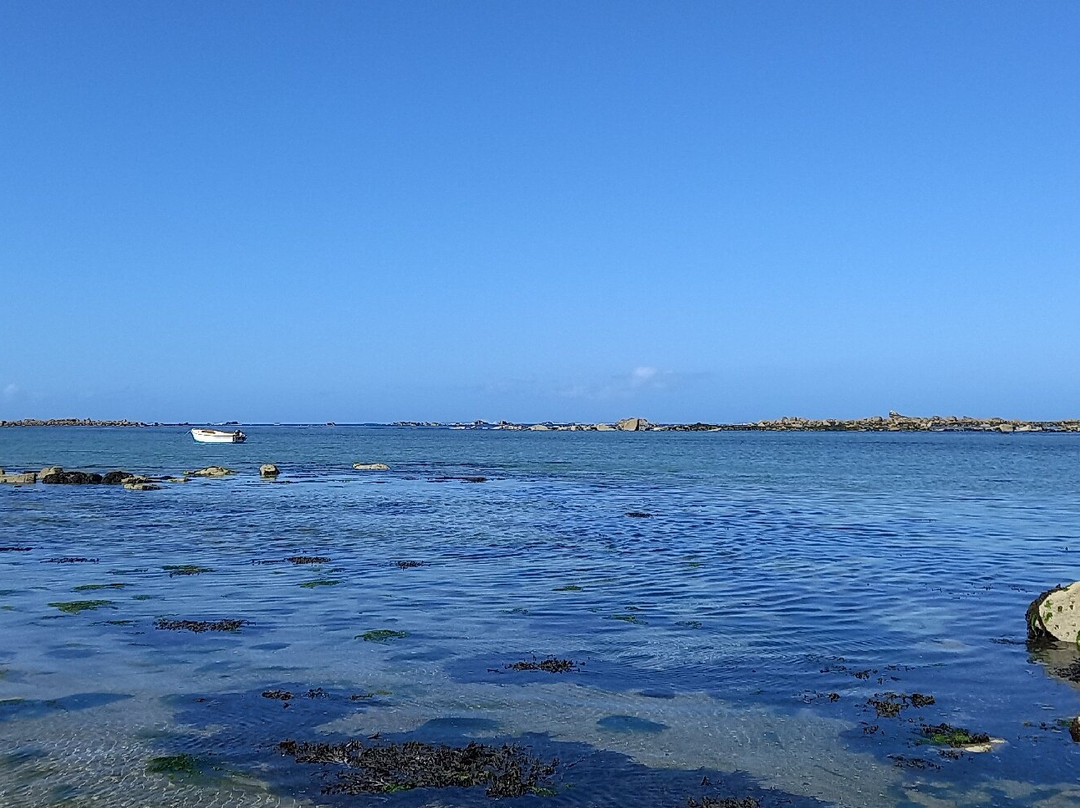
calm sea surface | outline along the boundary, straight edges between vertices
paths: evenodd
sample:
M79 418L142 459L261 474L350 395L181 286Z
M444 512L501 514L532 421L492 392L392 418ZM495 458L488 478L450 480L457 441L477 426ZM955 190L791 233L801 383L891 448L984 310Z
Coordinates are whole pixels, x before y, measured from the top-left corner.
M482 788L420 789L373 796L326 795L333 768L296 762L276 749L281 740L366 742L515 743L560 766L547 784L555 794L497 800L503 806L683 806L731 797L754 797L762 806L1080 805L1080 749L1066 723L1080 712L1080 689L1053 673L1077 660L1076 648L1037 650L1025 646L1024 609L1042 590L1080 578L1080 435L668 433L525 433L372 427L252 427L245 445L197 445L184 429L17 428L0 430L0 466L10 471L45 467L171 475L217 463L237 470L233 477L164 484L160 491L133 492L107 486L0 485L0 806L492 805ZM920 728L945 723L1000 738L991 751L941 753ZM237 632L195 632L155 628L159 620L248 620ZM197 772L154 772L154 758L187 754ZM560 674L510 667L551 657L578 663ZM385 462L389 472L354 472L353 462ZM281 467L277 483L258 478L264 461ZM56 604L103 600L79 612ZM292 564L291 556L319 556L320 564ZM873 703L897 705L880 716Z

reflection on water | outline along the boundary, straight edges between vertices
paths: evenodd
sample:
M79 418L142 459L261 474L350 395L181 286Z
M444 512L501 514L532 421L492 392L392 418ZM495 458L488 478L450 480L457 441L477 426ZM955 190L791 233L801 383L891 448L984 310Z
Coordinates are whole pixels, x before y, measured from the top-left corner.
M33 549L0 552L0 799L3 805L252 805L335 804L316 774L274 753L277 741L348 737L520 739L576 764L564 770L550 805L686 805L706 779L762 801L858 805L1067 805L1079 798L1073 774L1080 757L1065 722L1080 711L1076 688L1046 673L1070 665L1075 648L1034 656L1024 645L1024 609L1041 590L1076 577L1075 553L1080 550L1080 441L1075 436L515 433L391 429L251 427L246 445L196 445L180 430L19 429L0 433L0 464L9 469L46 466L168 474L217 463L238 469L236 477L171 484L151 493L100 487L0 487L0 546ZM944 723L986 732L1007 742L990 753L947 756L921 742L921 725ZM421 789L347 804L467 805L487 797ZM153 757L184 753L212 762L195 778L146 771ZM886 694L933 694L934 702L880 717L869 702ZM161 630L160 621L247 621L234 631ZM513 662L549 657L578 663L558 672L513 669ZM258 479L263 461L279 465L278 483ZM390 472L353 471L356 461L389 463ZM292 693L287 700L262 697L268 690Z

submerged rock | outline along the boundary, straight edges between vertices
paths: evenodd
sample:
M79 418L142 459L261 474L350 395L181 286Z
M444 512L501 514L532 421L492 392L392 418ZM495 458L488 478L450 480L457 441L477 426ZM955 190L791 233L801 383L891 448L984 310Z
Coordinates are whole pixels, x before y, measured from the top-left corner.
M267 463L260 466L260 476L264 478L277 477L280 473L278 467L273 464Z
M1065 587L1057 587L1043 593L1030 604L1026 615L1029 637L1036 639L1051 639L1080 644L1080 582L1075 582Z

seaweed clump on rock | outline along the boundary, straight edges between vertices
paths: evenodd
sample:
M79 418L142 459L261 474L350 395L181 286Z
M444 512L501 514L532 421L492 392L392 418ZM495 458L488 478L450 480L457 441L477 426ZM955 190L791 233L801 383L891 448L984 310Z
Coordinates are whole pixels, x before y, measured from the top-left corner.
M209 631L228 632L234 632L251 621L242 619L224 619L216 621L204 621L183 619L177 620L160 618L154 622L155 629L166 630L185 630L200 633Z
M552 673L560 673L569 672L577 669L580 663L574 661L569 659L562 659L552 657L541 660L534 659L519 661L505 666L511 670L520 671L542 671Z
M553 793L547 783L560 764L556 758L547 763L515 745L492 746L471 742L465 746L452 746L415 741L369 744L356 740L339 743L314 743L283 740L277 748L300 763L338 764L347 767L337 773L337 782L323 788L324 793L352 795L390 793L418 788L476 787L484 785L487 796L494 798Z

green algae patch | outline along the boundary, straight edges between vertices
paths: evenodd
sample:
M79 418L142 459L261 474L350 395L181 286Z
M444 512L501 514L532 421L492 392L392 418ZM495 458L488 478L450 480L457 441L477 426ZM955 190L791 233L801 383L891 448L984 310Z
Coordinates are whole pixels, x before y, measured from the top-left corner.
M384 629L366 631L358 636L367 642L373 642L384 643L390 640L404 638L407 636L407 632Z
M178 775L183 776L196 776L201 774L203 761L189 754L176 754L178 755L160 756L152 758L146 763L146 772L151 773L167 774L171 778Z
M309 581L300 584L300 587L305 588L313 588L327 586L334 586L342 582L338 579L317 579Z
M187 576L200 574L214 571L213 569L207 568L192 564L184 564L182 565L165 565L161 568L165 571L169 572L169 577L180 576Z
M614 614L607 617L607 619L611 619L638 625L648 625L647 621L644 620L634 614Z
M472 742L464 746L439 745L418 741L391 743L367 743L357 740L340 743L315 743L284 740L276 746L281 753L291 756L298 762L340 766L336 781L324 789L324 793L349 795L388 794L420 788L461 788L484 787L487 797L496 798L551 794L550 779L559 765L558 758L546 762L516 745L493 746Z
M125 588L129 584L117 582L116 583L98 584L86 584L74 587L74 591L78 592L83 591L91 591L111 589L113 590Z
M300 555L296 556L291 556L284 559L285 561L296 565L313 564L319 564L330 563L332 559L330 557L320 556L305 556Z
M963 728L958 728L944 723L939 725L922 725L921 730L926 742L936 746L941 746L953 748L962 748L991 744L991 738L987 733L973 732Z
M143 593L132 596L132 600L141 601L145 601L157 599L161 597L157 595Z
M553 591L560 592L571 592L582 591L582 587L577 585L571 584L566 585L554 588Z
M47 605L67 614L77 614L85 610L95 610L101 607L108 607L115 608L112 601L106 600L80 600L82 601L52 602Z

